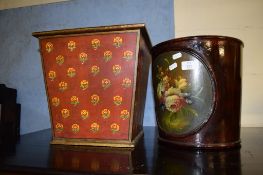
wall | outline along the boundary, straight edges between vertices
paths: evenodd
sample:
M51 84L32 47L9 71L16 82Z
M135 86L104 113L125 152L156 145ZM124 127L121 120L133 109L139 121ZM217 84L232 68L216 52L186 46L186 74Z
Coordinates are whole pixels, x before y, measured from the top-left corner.
M259 89L263 88L263 71L262 67L263 63L262 55L263 27L263 1L261 0L212 0L175 0L174 6L175 18L175 29L176 37L194 35L211 34L231 36L241 39L245 45L243 53L243 79L242 112L241 126L263 126L263 120L262 116L263 112L263 91Z
M0 83L5 83L7 86L18 89L18 102L22 104L21 125L21 132L22 134L44 129L50 127L49 116L42 72L40 57L38 50L38 40L32 37L31 33L37 31L53 30L57 29L72 28L131 23L146 23L153 45L165 40L170 39L174 37L174 29L173 0L168 0L164 1L160 0L132 0L123 0L119 1L113 0L74 0L70 1L52 4L36 6L0 11L0 35L1 39L0 46ZM144 125L155 125L155 121L152 92L150 81L151 77L149 78L147 96L144 123Z

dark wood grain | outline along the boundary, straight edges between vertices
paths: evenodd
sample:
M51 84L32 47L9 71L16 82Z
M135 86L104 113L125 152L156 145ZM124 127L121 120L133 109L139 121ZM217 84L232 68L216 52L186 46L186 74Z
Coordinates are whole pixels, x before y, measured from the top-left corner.
M178 136L166 132L159 127L160 137L162 140L174 143L174 144L193 147L212 148L222 148L239 146L240 140L240 125L241 97L242 71L241 64L242 56L241 56L243 45L242 41L232 37L216 36L197 36L195 37L188 37L171 40L161 43L153 47L152 51L153 63L153 69L154 70L155 61L160 54L172 51L184 52L194 56L201 62L204 64L211 76L211 80L213 83L214 88L213 107L212 112L207 122L205 121L203 125L192 132L183 136ZM156 84L153 85L156 92ZM153 77L156 73L153 71ZM155 102L157 98L155 94Z
M217 151L210 150L210 151L186 149L179 149L170 145L158 143L157 138L157 129L154 127L144 127L144 136L139 142L135 149L126 149L87 147L71 146L58 146L50 145L51 135L51 130L45 130L21 136L20 142L15 145L9 145L5 148L1 148L0 165L0 174L78 174L169 174L220 174L241 175L252 174L254 175L263 173L263 168L262 164L263 160L263 139L261 135L263 132L263 128L241 128L241 149L237 148L225 150ZM115 160L130 160L129 163L124 161L119 166L111 166L113 157ZM91 162L96 159L95 163Z

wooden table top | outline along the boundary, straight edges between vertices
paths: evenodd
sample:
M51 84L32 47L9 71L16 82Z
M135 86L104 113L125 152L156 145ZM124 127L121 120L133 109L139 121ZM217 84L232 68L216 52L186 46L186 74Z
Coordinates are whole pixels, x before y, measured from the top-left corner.
M258 174L263 174L263 128L241 128L241 148L222 150L197 150L181 149L159 143L157 140L157 132L155 127L144 127L144 136L134 149L122 149L72 146L58 146L50 145L51 133L50 129L24 135L20 139L18 143L14 146L10 145L6 148L1 148L0 165L0 174L169 174L232 174L242 175L247 174L253 175Z

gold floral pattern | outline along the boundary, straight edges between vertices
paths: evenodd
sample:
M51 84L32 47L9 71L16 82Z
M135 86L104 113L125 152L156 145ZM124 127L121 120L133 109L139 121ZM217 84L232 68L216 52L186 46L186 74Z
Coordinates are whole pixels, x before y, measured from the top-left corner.
M98 104L100 99L98 95L97 94L93 94L91 97L91 102L93 105L97 105Z
M70 115L70 111L67 109L62 109L61 112L62 117L64 118L68 118Z
M122 110L121 113L120 118L124 119L122 120L128 119L130 115L128 111L129 110Z
M88 110L81 110L80 115L81 113L81 118L84 120L88 118L89 117L89 113Z
M94 75L92 76L96 76L100 71L100 68L97 66L95 65L91 67L91 73Z
M116 75L117 75L121 73L121 66L119 65L113 65L112 69L115 76Z
M128 78L124 78L122 82L122 86L125 88L127 88L131 87L131 83L132 84L130 79Z
M112 58L112 52L110 51L105 51L104 54L104 61L107 62L111 60Z
M91 42L92 47L95 51L96 50L100 47L100 40L98 39L93 39Z
M49 80L50 78L52 82L56 77L56 72L54 71L49 71L48 76Z
M114 96L113 99L114 104L118 106L121 105L122 101L122 97L118 95L116 96Z
M133 52L128 50L123 53L123 58L127 61L131 60L133 56Z
M63 124L61 123L57 123L55 126L56 133L57 132L62 132L64 128Z
M75 133L75 134L79 132L80 130L80 126L77 124L73 124L71 127L73 133Z
M80 87L82 90L86 90L88 88L88 84L89 85L87 80L82 80L80 83Z
M63 81L59 83L59 90L63 92L64 91L68 89L68 84L65 82Z
M52 105L56 107L59 106L60 102L60 99L57 97L53 97L51 100Z
M120 37L114 37L113 41L113 45L117 48L121 47L122 43L123 43L123 39Z
M59 54L56 58L56 63L61 66L64 62L64 56L60 55Z
M79 104L79 100L77 96L72 96L70 100L71 102L70 103L74 106L78 105Z
M101 112L101 114L102 118L106 119L110 117L110 110L108 109L103 109Z
M68 68L67 73L68 76L72 78L73 77L76 75L76 70L73 68Z
M76 43L73 41L69 41L68 44L68 49L72 52L76 47Z
M88 56L87 53L83 52L79 54L79 59L81 63L82 64L83 64L88 60Z
M113 122L110 126L112 133L115 133L119 131L120 130L120 126L118 124L114 123Z
M93 133L98 132L100 128L100 125L97 123L95 122L91 124L90 129Z
M111 85L111 81L110 80L105 78L106 79L102 79L102 86L104 90L110 87Z
M47 52L50 53L53 49L53 44L51 42L47 42L45 46Z

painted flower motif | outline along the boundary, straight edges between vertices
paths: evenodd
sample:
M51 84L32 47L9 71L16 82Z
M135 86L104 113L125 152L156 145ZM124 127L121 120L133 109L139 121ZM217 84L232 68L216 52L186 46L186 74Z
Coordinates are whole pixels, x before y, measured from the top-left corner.
M91 72L93 75L93 76L97 75L100 71L100 68L97 66L95 65L91 67Z
M47 42L45 46L47 52L50 53L53 49L53 44L51 42Z
M59 54L56 58L56 63L61 66L64 62L64 56L60 55Z
M68 76L72 78L73 77L76 75L76 70L73 68L68 68L67 73Z
M133 55L133 52L128 50L123 53L123 57L126 61L130 61L128 60L132 59Z
M60 99L57 97L53 97L51 100L52 105L56 107L60 104Z
M176 112L178 111L187 104L184 98L178 95L174 94L174 95L167 96L165 99L165 106L168 111L172 112Z
M124 78L122 82L122 86L125 88L127 88L131 87L131 80L128 78Z
M61 123L57 123L55 126L56 133L57 132L62 132L64 128L63 124Z
M87 61L88 57L86 53L84 52L83 52L79 54L79 59L81 63L82 64L83 64Z
M110 127L113 134L114 133L115 133L119 131L120 130L120 126L118 124L114 123L112 123Z
M92 47L95 51L96 50L100 47L100 40L98 39L93 39L91 42Z
M104 90L111 86L111 81L108 79L103 79L102 82L102 86Z
M101 112L101 114L102 118L106 119L110 117L110 110L106 109L103 109Z
M95 122L91 124L90 129L91 131L95 133L96 132L98 132L100 127L98 123Z
M63 92L64 91L68 89L68 84L65 82L63 81L59 83L59 90Z
M100 99L98 95L97 94L93 94L91 97L91 102L93 105L97 105L98 104Z
M112 160L110 167L111 171L114 172L118 172L120 169L120 162L117 160Z
M70 100L72 105L76 106L77 105L79 104L79 100L77 96L72 96Z
M186 89L188 84L187 85L187 80L184 78L179 77L181 78L177 79L174 80L177 88L179 88L181 90L185 90Z
M56 77L56 72L54 71L49 71L48 75L49 79L51 79L52 82Z
M121 73L121 66L119 65L113 65L112 69L115 76L116 75L117 75Z
M104 54L104 61L107 62L111 60L112 58L112 52L110 51L105 51Z
M80 87L82 90L86 90L88 88L88 84L89 85L87 80L82 80L80 83Z
M117 48L121 47L121 46L123 42L122 38L120 37L115 37L113 40L113 45Z
M118 96L114 96L113 99L114 104L118 106L121 105L122 101L122 97L117 95Z
M128 118L129 118L130 114L129 114L128 110L122 110L121 113L120 118L122 118L124 120Z
M75 134L79 132L80 130L80 126L77 124L73 124L71 127L73 133L75 133Z
M92 159L90 166L91 170L94 171L98 171L100 168L100 162L98 160L94 159Z
M67 109L62 109L61 112L62 117L64 118L68 118L70 115L70 111Z
M84 120L88 118L89 117L89 113L88 110L81 110L80 115L81 113L81 118Z
M73 41L69 41L68 44L68 49L72 52L76 47L76 43Z

